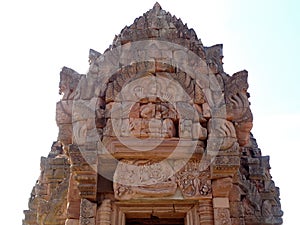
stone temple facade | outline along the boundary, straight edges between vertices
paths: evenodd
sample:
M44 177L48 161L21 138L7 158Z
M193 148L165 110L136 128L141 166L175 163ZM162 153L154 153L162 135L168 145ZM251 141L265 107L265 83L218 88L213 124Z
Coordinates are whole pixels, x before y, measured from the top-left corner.
M241 71L230 76L222 70L222 44L205 47L193 29L189 29L182 21L164 10L157 2L153 8L135 20L133 24L124 28L115 38L112 45L102 54L90 49L89 55L90 67L87 74L80 74L69 68L63 68L60 74L60 82L59 87L62 98L56 105L56 121L59 128L58 140L53 143L49 156L41 158L41 173L32 191L23 225L144 225L149 224L174 225L195 225L282 224L282 214L278 188L274 183L270 174L269 156L263 156L251 132L253 118L250 108L247 79L248 71Z

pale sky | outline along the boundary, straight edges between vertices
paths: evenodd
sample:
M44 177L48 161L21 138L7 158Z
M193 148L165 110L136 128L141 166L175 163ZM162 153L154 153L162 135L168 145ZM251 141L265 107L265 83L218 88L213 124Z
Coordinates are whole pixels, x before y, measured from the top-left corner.
M86 73L88 69L88 55L90 47L102 53L111 44L115 34L119 33L124 26L132 24L135 18L152 8L155 2L151 0L134 1L56 0L49 1L35 0L11 0L0 2L0 67L2 88L0 89L2 106L1 117L2 130L1 135L1 184L0 188L1 206L0 214L1 224L21 224L24 209L28 209L27 205L31 190L39 176L40 156L47 156L53 141L57 139L57 130L55 120L55 112L56 102L61 98L58 94L59 72L63 66L70 67L80 73ZM296 0L218 0L198 1L160 0L162 8L181 19L189 28L193 28L205 46L224 43L224 69L230 75L246 68L250 74L248 78L251 106L254 117L254 127L252 131L263 154L271 156L271 173L276 184L280 187L282 208L284 212L284 224L294 225L298 223L298 210L300 199L298 192L298 178L300 151L298 144L300 123L300 95L299 91L300 75L298 70L300 47L300 2Z

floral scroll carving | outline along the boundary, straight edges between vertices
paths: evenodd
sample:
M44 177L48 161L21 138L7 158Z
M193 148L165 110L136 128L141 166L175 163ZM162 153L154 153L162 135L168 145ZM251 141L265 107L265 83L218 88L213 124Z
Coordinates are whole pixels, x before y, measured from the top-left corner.
M134 198L147 197L164 197L174 195L178 187L184 198L189 199L210 198L211 196L212 190L209 167L204 163L199 160L191 160L187 162L184 160L176 160L171 163L167 161L165 161L158 163L151 160L138 160L134 161L130 160L123 160L117 167L114 177L115 180L114 185L115 198L117 199L126 200ZM181 168L178 172L173 175L174 171L174 168Z
M173 170L170 165L166 162L161 162L159 163L152 160L122 160L118 165L116 171L114 175L114 188L115 198L118 199L123 200L142 197L156 197L169 196L174 194L177 187L174 176L172 178Z
M176 180L180 189L182 193L185 198L196 198L208 196L209 197L212 189L211 186L210 174L209 167L207 168L201 163L197 160L192 160L185 165L176 175Z

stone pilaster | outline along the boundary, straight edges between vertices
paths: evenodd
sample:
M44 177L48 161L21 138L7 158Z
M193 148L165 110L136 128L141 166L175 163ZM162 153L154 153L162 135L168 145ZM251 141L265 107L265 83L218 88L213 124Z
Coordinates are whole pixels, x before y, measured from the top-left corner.
M207 225L213 225L214 223L214 211L213 207L212 202L211 200L202 200L199 205L199 209L198 211L200 220L200 224Z
M96 214L97 204L90 201L86 199L81 199L80 210L80 214L79 225L95 225L96 223Z
M228 177L224 178L222 178L215 180L213 180L212 185L213 199L214 219L214 223L215 225L219 225L224 224L231 225L230 211L229 198L229 191L231 190L232 186L232 178Z
M96 225L111 225L112 215L111 216L112 212L111 200L110 199L107 199L103 200L101 205L100 206L97 210L97 212Z

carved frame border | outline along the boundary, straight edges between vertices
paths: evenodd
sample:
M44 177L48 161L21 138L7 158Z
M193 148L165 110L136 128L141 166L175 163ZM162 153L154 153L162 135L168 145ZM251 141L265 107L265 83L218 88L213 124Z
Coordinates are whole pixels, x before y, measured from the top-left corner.
M159 217L163 215L163 218L184 218L184 225L196 225L200 224L200 219L198 210L199 206L199 202L193 202L185 203L178 201L167 201L165 202L149 202L145 203L135 202L116 202L112 204L112 208L111 225L126 225L126 218L150 218L151 215L157 216Z

